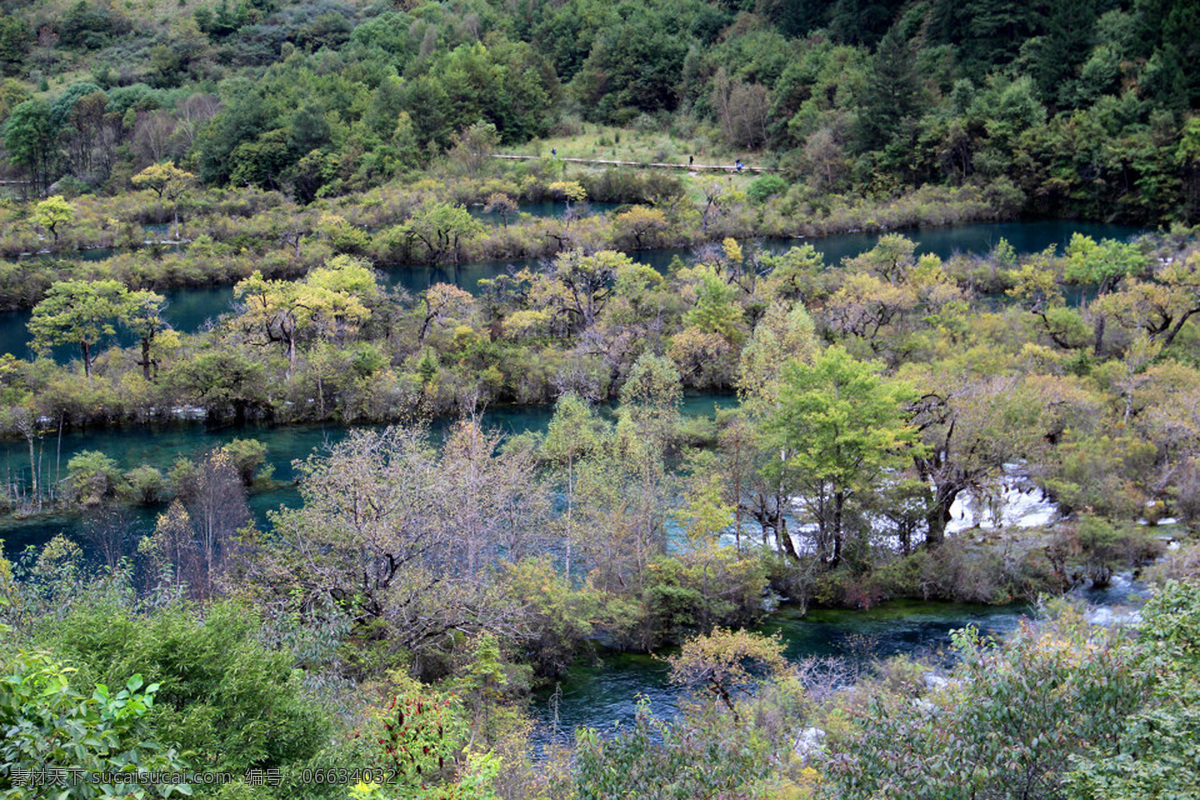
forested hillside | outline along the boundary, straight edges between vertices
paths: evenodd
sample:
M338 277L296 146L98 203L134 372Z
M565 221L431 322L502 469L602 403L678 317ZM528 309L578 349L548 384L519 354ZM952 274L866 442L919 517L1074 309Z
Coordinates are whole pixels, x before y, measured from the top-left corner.
M357 191L418 172L451 146L456 134L481 121L494 126L503 147L604 123L672 133L686 153L714 149L741 154L799 181L794 201L853 191L886 197L926 183L992 185L1035 213L1151 221L1194 219L1200 199L1200 124L1190 115L1200 101L1200 79L1190 67L1200 54L1200 13L1186 0L1090 0L1031 3L1003 0L901 2L740 0L607 3L597 0L370 4L137 0L123 3L51 0L33 5L8 3L0 23L0 59L7 77L0 92L5 148L13 176L31 180L34 191L121 193L133 175L152 163L171 158L209 184L283 189L302 202Z

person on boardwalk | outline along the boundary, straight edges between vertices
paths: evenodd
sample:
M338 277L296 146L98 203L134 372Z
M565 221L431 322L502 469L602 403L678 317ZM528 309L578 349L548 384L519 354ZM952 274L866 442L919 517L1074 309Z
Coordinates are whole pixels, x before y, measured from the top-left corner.
M694 156L690 155L689 156L689 161L688 165L690 169L694 164Z
M735 163L735 168L738 173L741 173L743 170L743 163L741 159L737 159Z

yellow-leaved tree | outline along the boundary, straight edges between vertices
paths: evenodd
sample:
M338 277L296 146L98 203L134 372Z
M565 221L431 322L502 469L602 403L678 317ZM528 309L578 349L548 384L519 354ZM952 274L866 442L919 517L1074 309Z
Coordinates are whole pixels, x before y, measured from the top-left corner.
M245 304L235 321L250 338L261 344L279 344L287 356L289 379L295 366L298 340L307 334L340 342L355 332L370 316L369 303L378 297L379 291L374 274L365 262L346 256L338 256L300 281L267 280L257 271L235 286L234 295Z
M179 239L179 207L184 194L194 185L195 175L179 168L172 162L152 164L130 179L135 188L153 190L158 197L160 205L165 201L172 204L174 236Z

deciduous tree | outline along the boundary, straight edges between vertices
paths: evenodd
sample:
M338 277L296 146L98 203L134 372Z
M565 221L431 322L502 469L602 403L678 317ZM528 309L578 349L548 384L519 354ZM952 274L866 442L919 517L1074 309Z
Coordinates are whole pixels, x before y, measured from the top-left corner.
M194 185L195 175L177 167L174 162L152 164L129 179L135 188L147 188L155 192L161 204L164 201L171 203L175 233L175 237L179 239L179 206L184 194Z
M59 228L72 222L75 216L75 208L60 195L53 195L35 205L32 217L34 224L50 232L57 246L59 239Z
M789 457L770 466L805 506L818 525L816 546L819 559L839 563L844 543L847 504L861 494L872 492L892 469L903 468L904 461L918 445L918 431L905 421L905 405L915 399L915 391L905 383L880 377L869 363L855 361L840 347L830 347L810 365L796 362L784 371L778 407L766 417L762 426L768 440Z
M551 420L541 445L541 457L557 468L564 483L564 498L566 502L564 522L565 575L570 579L572 544L578 534L575 523L576 486L580 462L597 452L601 446L601 423L585 399L573 393L566 393L559 397Z
M34 347L44 352L54 345L73 344L79 347L88 380L92 377L93 348L107 336L115 335L115 325L125 311L127 291L124 285L116 281L65 281L53 285L47 293L46 298L35 307L29 325Z
M143 376L148 381L152 380L160 362L153 356L152 349L155 340L168 326L162 315L165 305L165 298L161 295L145 290L126 293L121 314L121 322L139 337L141 348L141 360L137 362L143 369Z
M695 689L708 691L728 709L736 721L740 719L734 701L738 694L750 695L755 685L768 677L780 678L787 673L788 665L783 656L784 645L778 636L770 637L746 631L734 631L717 628L709 634L696 637L684 643L679 654L666 658L671 668L670 681Z

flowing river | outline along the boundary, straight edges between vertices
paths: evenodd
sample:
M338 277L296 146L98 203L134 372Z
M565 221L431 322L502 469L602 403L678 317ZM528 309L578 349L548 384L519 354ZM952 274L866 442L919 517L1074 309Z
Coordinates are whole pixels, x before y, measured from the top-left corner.
M794 662L809 658L834 659L852 672L874 660L903 655L928 659L936 665L949 665L950 632L973 625L986 635L1003 636L1036 612L1030 605L991 606L898 600L884 603L868 610L816 609L802 615L796 608L785 606L757 629L764 634L778 633L785 644L785 657ZM596 659L573 666L559 683L537 694L533 711L537 724L534 736L535 745L570 744L576 727L587 726L607 734L634 721L638 699L644 699L656 716L668 719L678 714L684 692L668 683L668 667L660 657L629 653L601 652ZM1113 610L1139 606L1146 588L1126 575L1116 575L1108 588L1079 590L1073 595L1098 608L1091 617L1102 624L1121 617Z
M344 437L348 429L338 425L211 427L197 420L154 427L123 426L66 433L60 441L49 436L38 443L42 461L56 476L74 453L94 449L112 456L124 470L144 463L166 470L179 458L187 458L238 438L256 438L268 446L268 461L274 468L274 484L250 495L251 511L261 522L267 510L298 503L292 462ZM857 661L900 654L935 654L949 646L949 631L972 623L993 634L1012 630L1029 607L991 607L936 603L891 602L867 611L818 610L802 616L786 606L763 625L764 632L779 632L787 645L787 657L832 656ZM568 741L576 725L588 725L603 730L632 720L637 696L645 697L655 712L667 717L677 712L680 692L667 684L665 663L643 655L602 653L596 661L572 668L556 688L537 696L534 712L539 724L538 742ZM1051 245L1064 246L1076 231L1097 238L1129 238L1143 230L1124 226L1058 221L1031 221L901 230L917 242L919 252L948 257L957 253L987 253L1003 238L1019 253L1040 251ZM481 279L492 278L532 262L493 261L453 267L397 267L380 270L387 282L417 293L437 282L450 282L473 292ZM177 330L195 332L233 307L231 286L168 291L167 319ZM40 545L59 532L78 539L87 521L76 515L0 519L0 537L10 555L30 545ZM543 429L553 410L548 407L497 407L487 410L486 423L512 433ZM882 234L858 233L808 240L832 265L872 248ZM28 312L0 313L0 351L28 358ZM25 441L4 441L4 472L10 479L29 474L29 455ZM714 406L735 403L731 396L701 395L686 398L684 414L710 415ZM636 259L663 271L674 257L690 258L691 250L663 250L634 253ZM1130 583L1118 581L1110 591L1088 595L1089 602L1110 605L1129 599ZM128 510L130 534L137 536L151 530L156 510ZM768 239L758 243L765 250L777 252L806 242L798 239ZM55 355L71 358L70 350ZM435 432L448 423L439 420Z

